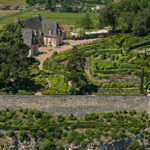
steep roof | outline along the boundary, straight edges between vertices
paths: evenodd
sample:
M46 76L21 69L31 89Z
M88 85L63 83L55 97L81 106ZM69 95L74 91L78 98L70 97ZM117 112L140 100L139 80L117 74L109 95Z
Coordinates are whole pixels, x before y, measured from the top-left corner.
M49 36L56 37L61 35L61 29L59 27L57 22L53 21L42 21L42 32L44 36Z
M40 16L36 16L36 17L31 18L21 21L20 22L20 23L22 27L22 28L26 28L36 30L39 34L41 31L41 24L42 18Z
M26 45L31 46L33 43L34 45L33 38L34 38L33 31L32 29L24 28L21 29L22 35L23 40Z

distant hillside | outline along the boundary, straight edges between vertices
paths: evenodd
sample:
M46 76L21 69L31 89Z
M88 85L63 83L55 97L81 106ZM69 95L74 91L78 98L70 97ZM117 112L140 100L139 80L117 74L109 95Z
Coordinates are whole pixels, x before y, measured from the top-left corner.
M15 4L22 5L26 5L26 0L0 0L0 4Z

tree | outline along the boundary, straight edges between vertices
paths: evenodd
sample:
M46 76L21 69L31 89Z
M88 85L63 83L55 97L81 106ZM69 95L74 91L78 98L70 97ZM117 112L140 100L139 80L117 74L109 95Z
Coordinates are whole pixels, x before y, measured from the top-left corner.
M99 20L100 26L103 26L101 27L105 26L109 26L109 24L112 28L113 32L115 31L117 23L117 10L115 6L116 5L110 5L106 7L100 12Z
M71 56L69 58L67 65L67 69L69 73L68 74L68 80L71 80L72 82L72 93L75 94L81 94L85 92L86 90L86 88L88 81L87 77L84 70L85 64L86 59L85 58L84 53L81 51L75 46L74 46L71 52Z
M72 12L72 7L69 6L71 5L65 4L64 4L62 8L62 11L65 12Z
M85 29L89 29L93 28L93 23L91 17L89 13L87 13L84 18L81 19L81 26Z
M144 69L142 69L141 74L141 78L140 87L140 91L142 95L144 91L143 87L144 83Z
M34 0L26 0L26 3L30 5L35 5L36 3L36 1Z
M27 78L29 73L28 68L29 65L27 56L28 56L29 51L29 47L24 44L22 38L21 29L20 25L13 23L3 27L0 31L0 83L5 85L6 88L9 82L10 83L14 86L15 86L19 87L22 82Z
M133 23L134 13L133 12L129 13L131 12L121 12L121 13L119 17L119 24L121 28L121 29L124 33L131 32L132 31L132 27Z
M55 10L56 6L56 1L54 0L47 0L45 4L47 7L53 11Z
M147 34L146 19L146 18L143 14L142 12L139 12L136 16L133 22L133 26L132 30L135 35L139 36L143 36Z

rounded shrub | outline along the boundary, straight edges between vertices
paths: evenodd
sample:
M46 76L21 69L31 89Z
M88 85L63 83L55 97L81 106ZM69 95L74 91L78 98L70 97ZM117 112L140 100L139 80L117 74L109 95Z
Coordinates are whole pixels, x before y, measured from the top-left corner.
M51 141L47 140L43 140L39 145L39 146L41 149L42 150L50 150L54 148L55 146L55 144Z
M0 132L0 138L3 138L4 136L4 134Z
M64 148L62 144L59 145L59 150L64 150Z
M40 130L39 129L36 133L36 136L44 138L42 137L45 137L45 135L44 131Z
M12 137L15 135L13 130L8 130L7 136Z

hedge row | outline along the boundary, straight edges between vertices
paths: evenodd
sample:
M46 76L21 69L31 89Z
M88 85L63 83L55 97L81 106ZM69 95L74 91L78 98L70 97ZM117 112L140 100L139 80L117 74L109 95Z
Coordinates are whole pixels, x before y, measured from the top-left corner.
M122 50L120 49L98 49L96 50L90 50L85 52L85 56L88 57L91 55L96 53L101 54L106 54L104 53L113 54L121 54L122 52Z
M129 47L129 50L136 49L136 48L145 46L150 45L150 41L144 41L144 42L133 45Z
M99 88L98 91L98 93L121 93L130 94L128 93L133 94L133 93L136 94L140 94L140 93L139 89L135 88Z
M96 73L109 74L117 74L126 73L133 72L135 70L123 69L116 69L114 70L96 70Z

